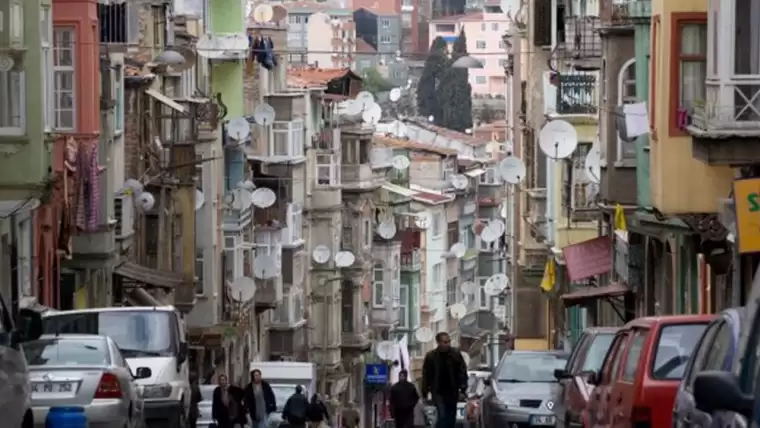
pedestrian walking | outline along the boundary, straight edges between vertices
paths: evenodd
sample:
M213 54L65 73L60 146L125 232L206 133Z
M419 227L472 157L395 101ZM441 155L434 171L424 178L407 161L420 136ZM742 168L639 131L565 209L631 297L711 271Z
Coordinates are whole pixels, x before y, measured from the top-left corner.
M352 401L348 405L341 413L341 428L358 428L360 425L360 418L361 420L360 412L358 411L356 403Z
M390 409L391 415L395 421L396 428L413 428L414 424L414 408L420 398L416 388L412 383L408 381L408 372L402 369L399 373L399 381L391 387L390 396Z
M307 419L308 419L310 428L326 428L329 420L329 414L326 406L319 395L315 393L312 395L307 414Z
M218 428L235 428L247 425L247 420L243 403L244 391L240 388L233 385L229 385L227 376L221 373L218 377L219 386L214 390L212 401L212 416Z
M426 354L423 364L422 394L425 398L430 395L437 412L436 421L436 428L455 428L456 421L457 405L460 395L465 394L467 387L467 368L459 350L451 346L451 340L447 332L440 332L435 336L437 347Z
M251 377L251 381L246 387L244 393L246 407L254 428L268 428L268 423L270 414L276 411L276 398L270 384L262 379L262 374L260 370L255 369L250 372Z
M291 428L305 428L309 406L309 401L303 393L303 388L299 384L295 389L295 393L289 397L284 407L282 415L284 420L287 421Z
M196 428L199 415L199 404L202 400L202 395L199 388L198 383L198 379L196 374L192 374L190 380L191 384L190 387L191 399L189 415L188 422L188 428Z

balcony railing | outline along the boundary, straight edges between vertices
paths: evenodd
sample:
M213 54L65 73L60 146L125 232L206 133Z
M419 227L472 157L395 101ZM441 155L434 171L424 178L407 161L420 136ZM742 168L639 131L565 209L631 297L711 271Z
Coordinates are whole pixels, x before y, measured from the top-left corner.
M602 50L602 46L599 32L600 26L600 18L595 16L579 16L575 17L565 17L565 30L566 38L565 47L566 59L572 59L579 60L584 59L601 58Z
M633 23L629 16L628 9L628 5L629 1L625 0L603 0L600 4L600 17L602 26L614 27L629 26L633 24Z
M760 135L760 78L753 79L741 80L706 81L706 99L696 101L692 107L686 106L685 110L687 114L691 113L691 126L707 131L718 131L725 132L738 131L755 135Z
M421 249L412 249L414 250L403 252L401 254L401 258L400 262L402 271L419 271L421 268Z
M287 204L283 202L279 202L267 208L256 208L253 210L254 216L254 223L257 228L275 228L279 229L286 226L287 218Z
M369 164L342 164L341 168L342 186L344 190L370 189L378 187L385 178L378 170L377 174Z
M565 73L567 74L554 73L550 75L550 83L556 87L556 103L553 110L556 114L565 115L596 115L598 111L597 77L596 73L578 72Z

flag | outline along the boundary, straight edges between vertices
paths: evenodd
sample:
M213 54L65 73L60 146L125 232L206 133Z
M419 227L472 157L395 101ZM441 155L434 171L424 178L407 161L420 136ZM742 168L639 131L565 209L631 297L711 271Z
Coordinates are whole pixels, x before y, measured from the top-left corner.
M543 291L548 292L554 288L556 280L554 261L552 258L549 258L546 264L544 274L541 283L541 287Z
M627 227L626 222L625 215L623 207L618 203L615 208L614 219L614 229L616 230L627 231Z

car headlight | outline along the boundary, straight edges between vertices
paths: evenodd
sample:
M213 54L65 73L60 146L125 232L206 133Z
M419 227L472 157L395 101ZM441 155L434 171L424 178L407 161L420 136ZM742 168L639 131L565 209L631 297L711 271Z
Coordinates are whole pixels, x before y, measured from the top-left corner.
M149 399L154 398L166 398L170 396L172 392L172 385L168 384L164 384L146 385L142 390L142 394L143 398Z

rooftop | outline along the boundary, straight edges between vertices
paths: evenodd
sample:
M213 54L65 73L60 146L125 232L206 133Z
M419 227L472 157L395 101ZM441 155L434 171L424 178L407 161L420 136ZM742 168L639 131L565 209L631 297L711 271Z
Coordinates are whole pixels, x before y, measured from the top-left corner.
M306 89L311 88L326 87L329 82L335 79L339 79L349 75L353 76L359 79L349 68L330 69L324 68L304 67L306 68L292 68L288 70L287 82L289 87L302 88Z
M425 188L411 183L410 189L416 192L412 197L415 201L431 205L437 205L448 202L454 200L454 195L449 195L443 194L434 190Z
M445 128L432 124L425 118L414 117L405 119L405 122L412 124L447 138L461 141L464 143L474 147L479 147L488 144L490 141L479 137L460 132Z
M373 143L382 147L388 147L402 149L408 149L414 151L420 151L432 153L444 156L452 156L457 154L456 150L434 146L414 141L399 139L393 137L377 135L373 137Z
M377 14L397 14L402 12L396 8L400 3L390 0L351 0L350 6L351 10L366 9Z

